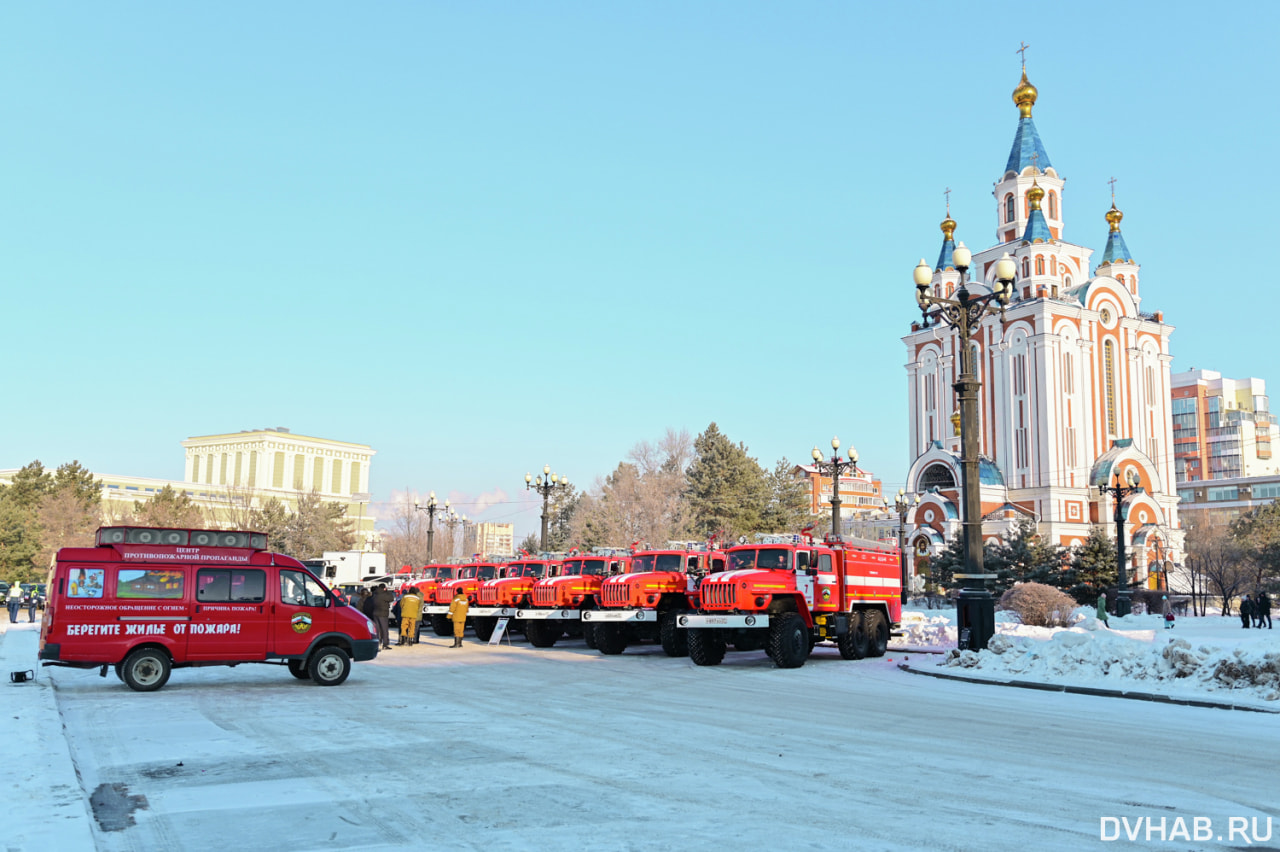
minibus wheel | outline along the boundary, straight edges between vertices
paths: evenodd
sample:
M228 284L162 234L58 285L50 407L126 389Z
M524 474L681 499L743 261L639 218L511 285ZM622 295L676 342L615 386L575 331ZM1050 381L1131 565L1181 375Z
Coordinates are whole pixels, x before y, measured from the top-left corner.
M130 653L123 662L122 679L134 691L156 691L167 682L171 672L171 662L166 652L156 648L141 648Z
M351 660L345 651L335 645L327 645L318 649L312 654L308 666L309 675L314 682L322 686L332 686L342 684L348 677L351 667Z
M287 663L289 672L296 678L302 680L310 679L310 674L306 662L299 659L290 659Z

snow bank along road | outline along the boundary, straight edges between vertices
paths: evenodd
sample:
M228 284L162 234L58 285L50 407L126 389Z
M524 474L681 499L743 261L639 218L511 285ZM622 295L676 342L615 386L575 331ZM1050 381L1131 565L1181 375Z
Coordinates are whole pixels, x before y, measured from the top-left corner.
M178 670L163 691L142 695L94 672L55 670L57 702L85 801L96 795L95 844L101 850L262 849L785 849L1072 850L1096 848L1227 848L1247 845L1228 833L1231 818L1257 819L1258 835L1280 824L1277 802L1280 717L1001 688L918 677L896 670L903 654L851 663L821 645L801 670L775 670L762 652L730 655L722 667L701 669L646 645L606 658L573 641L542 651L523 646L446 648L449 640L430 637L422 645L385 652L373 663L357 664L347 685L331 689L296 681L281 667ZM1196 818L1210 820L1212 839L1160 843L1181 818L1190 833ZM1102 841L1141 820L1157 829L1150 839ZM1280 835L1256 846L1280 846Z

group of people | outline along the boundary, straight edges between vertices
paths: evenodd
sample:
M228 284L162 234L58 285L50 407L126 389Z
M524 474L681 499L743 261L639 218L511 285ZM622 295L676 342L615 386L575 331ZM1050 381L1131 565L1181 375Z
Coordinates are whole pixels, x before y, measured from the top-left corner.
M398 610L399 634L397 645L417 645L424 605L421 588L409 586L397 600L395 593L388 589L384 582L373 588L362 588L356 591L350 603L375 622L381 651L392 649L389 639L390 622L393 609ZM461 647L469 603L464 591L458 589L451 603L448 616L453 625L454 648Z
M9 588L6 599L10 623L18 623L18 614L23 605L24 592L19 584L15 582ZM34 623L37 606L36 594L32 593L27 598L25 606L27 610L28 622Z
M1267 593L1260 590L1251 595L1244 596L1239 607L1239 613L1243 628L1247 629L1251 627L1262 628L1264 623L1267 629L1271 629L1271 602Z

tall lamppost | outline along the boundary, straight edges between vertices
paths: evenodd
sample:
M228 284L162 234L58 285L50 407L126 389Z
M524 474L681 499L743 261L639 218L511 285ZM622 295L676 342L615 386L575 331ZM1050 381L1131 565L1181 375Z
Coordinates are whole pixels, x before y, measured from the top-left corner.
M570 487L569 480L559 478L557 474L551 472L549 465L544 465L542 473L535 478L528 472L525 477L527 490L532 489L542 496L543 502L541 518L541 548L544 552L548 550L549 499L551 495L566 492Z
M434 518L437 512L446 513L450 511L450 502L447 498L442 507L437 503L435 491L431 491L426 505L422 506L416 500L414 504L415 510L428 512L428 526L427 559L428 563L433 562Z
M899 489L895 498L893 506L898 515L899 522L898 529L898 541L900 550L901 574L901 603L905 605L908 599L909 586L908 563L906 544L906 518L908 513L919 505L920 499L918 494L914 495L914 499L908 497L903 489ZM887 508L889 501L885 501Z
M960 241L952 251L952 262L960 277L953 299L933 293L931 286L933 271L922 258L913 275L925 328L934 320L958 331L960 373L953 387L957 394L960 409L963 524L965 551L964 573L954 575L964 583L957 601L958 645L962 649L985 649L994 632L994 600L986 587L986 580L996 577L985 572L983 561L982 523L979 471L978 394L981 384L977 377L975 358L969 343L988 315L999 315L1003 321L1005 307L1009 302L1017 266L1006 252L996 264L996 283L989 292L977 294L970 292L967 278L972 253Z
M841 505L839 485L839 479L842 471L851 468L856 474L858 455L856 449L851 445L847 451L848 461L841 459L839 454L840 440L834 436L831 442L833 454L829 461L824 461L822 452L815 445L811 454L819 474L830 474L832 481L832 497L830 501L832 506L832 536L837 541L841 535L840 520L840 509Z
M1117 556L1117 585L1116 616L1130 615L1132 590L1128 588L1128 580L1124 526L1125 522L1123 503L1127 496L1141 490L1135 468L1129 467L1124 474L1124 481L1128 485L1122 485L1122 475L1118 470L1115 474L1114 484L1110 486L1104 485L1099 487L1100 492L1112 495L1114 500L1114 509L1113 516L1116 526Z

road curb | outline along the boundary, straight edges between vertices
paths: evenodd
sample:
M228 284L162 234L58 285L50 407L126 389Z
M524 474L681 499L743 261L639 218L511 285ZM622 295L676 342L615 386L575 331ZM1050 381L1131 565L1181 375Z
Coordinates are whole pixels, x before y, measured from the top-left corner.
M1016 680L997 680L922 670L905 663L899 663L898 668L908 673L949 680L980 684L1093 696L1127 699L1194 707L1275 714L1280 714L1280 710L1248 705L1243 705L1199 699L1180 698L1162 694Z

